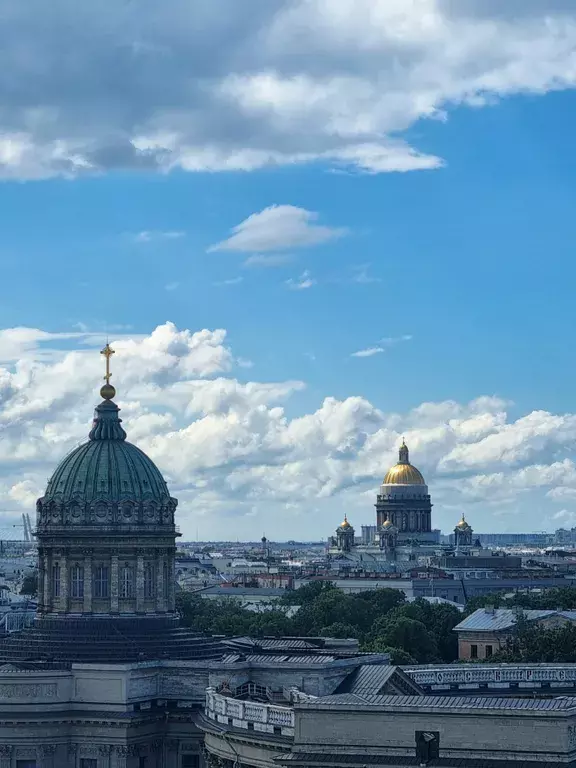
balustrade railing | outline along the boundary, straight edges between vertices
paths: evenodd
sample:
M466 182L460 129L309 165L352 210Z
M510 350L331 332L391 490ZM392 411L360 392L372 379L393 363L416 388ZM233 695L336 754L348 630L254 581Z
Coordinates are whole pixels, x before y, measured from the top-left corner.
M294 732L294 711L289 707L283 707L276 705L233 699L217 693L210 687L206 693L206 699L205 712L207 717L221 723L252 730L277 734L279 729L280 735L293 736Z
M543 684L558 685L565 685L570 684L576 687L576 664L476 664L432 665L416 667L405 667L404 671L417 683L425 687L433 687L450 685L463 686L488 684L494 687L507 687L514 684L520 684L524 687L529 684L539 686Z

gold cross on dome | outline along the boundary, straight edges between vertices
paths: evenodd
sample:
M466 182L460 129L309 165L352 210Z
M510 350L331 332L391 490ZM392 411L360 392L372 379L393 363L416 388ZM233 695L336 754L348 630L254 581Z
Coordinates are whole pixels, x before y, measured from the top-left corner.
M110 358L115 352L110 346L108 341L105 346L101 351L101 354L105 356L106 360L106 372L104 377L103 377L107 384L109 384L110 378L112 375L110 371Z

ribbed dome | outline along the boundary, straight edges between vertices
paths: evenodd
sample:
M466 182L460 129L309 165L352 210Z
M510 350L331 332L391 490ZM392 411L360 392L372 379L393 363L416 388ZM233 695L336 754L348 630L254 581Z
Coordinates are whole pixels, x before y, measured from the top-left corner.
M388 471L384 479L383 484L419 485L425 485L425 481L419 470L415 467L409 464L408 465L398 463Z
M404 441L399 451L399 462L388 471L383 481L383 485L424 485L426 484L423 476L417 468L410 464L408 448Z
M148 500L163 504L169 503L170 497L168 488L158 468L139 448L126 441L126 435L118 416L119 410L114 402L106 400L97 406L95 418L88 442L73 450L60 464L50 479L42 503L52 501L63 503L74 501L89 503L94 501L113 502L128 500L138 503Z

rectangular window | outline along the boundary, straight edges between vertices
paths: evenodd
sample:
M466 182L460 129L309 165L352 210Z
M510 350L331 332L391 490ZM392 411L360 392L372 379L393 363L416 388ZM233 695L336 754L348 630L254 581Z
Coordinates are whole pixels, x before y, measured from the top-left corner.
M71 587L71 594L72 598L80 599L84 597L84 568L79 565L75 565L70 569Z
M132 598L134 595L134 575L133 568L127 564L121 569L120 578L120 598Z
M486 658L490 658L493 654L493 646L491 645L486 645L485 648L485 656Z
M194 754L190 754L188 755L183 755L182 757L181 768L199 768L199 756Z
M148 768L148 758L145 756L139 758L139 763L138 768Z
M145 598L149 599L154 597L154 592L155 570L153 563L146 563L144 570L144 594Z
M80 768L98 768L97 763L97 758L80 758Z
M35 760L29 760L26 759L22 760L17 760L16 763L16 768L37 768L37 764Z
M471 644L470 649L470 657L474 659L478 658L478 646L475 644Z
M51 589L52 597L56 598L60 597L60 586L61 582L60 577L60 567L59 563L55 563L52 567L51 576Z
M96 598L109 598L109 567L104 565L100 565L95 568L94 575L93 596Z

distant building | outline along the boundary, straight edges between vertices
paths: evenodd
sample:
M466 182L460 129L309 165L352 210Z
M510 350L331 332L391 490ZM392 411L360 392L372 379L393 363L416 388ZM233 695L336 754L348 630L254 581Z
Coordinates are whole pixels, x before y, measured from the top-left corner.
M505 609L501 608L486 607L477 610L457 625L454 629L458 636L459 660L487 659L507 645L520 616L524 621L536 623L546 629L571 624L576 624L576 611L534 610L524 610L520 608Z

